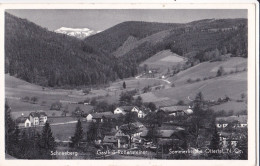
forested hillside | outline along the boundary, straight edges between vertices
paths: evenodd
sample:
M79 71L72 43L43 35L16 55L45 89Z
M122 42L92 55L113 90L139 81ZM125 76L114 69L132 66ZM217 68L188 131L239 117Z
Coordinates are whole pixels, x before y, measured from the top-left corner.
M125 62L120 63L116 58L107 55L96 49L94 49L80 40L69 36L51 32L35 24L24 19L20 19L7 13L5 15L5 73L9 73L26 81L44 86L76 86L81 85L102 84L119 78L133 76L136 67L129 63Z
M190 58L190 61L199 61L199 62L218 59L220 55L230 53L235 56L247 57L247 19L207 19L184 24L168 24L158 23L136 22L125 22L117 25L101 33L85 39L85 43L88 44L95 48L99 48L103 51L109 54L114 54L123 59L134 62L138 64L157 53L163 50L169 49L173 52L186 57ZM129 38L133 38L134 37L136 41L132 40L129 44ZM160 40L160 42L155 42L155 40ZM125 48L125 51L121 51Z
M137 75L139 65L144 61L159 52L165 50L170 50L174 53L188 58L188 65L205 61L213 61L221 59L222 55L228 54L232 56L236 56L247 57L247 19L221 19L219 20L211 19L196 21L187 24L161 23L155 23L131 21L121 23L102 32L87 38L83 41L76 38L65 35L52 32L24 19L18 18L6 13L5 18L5 72L32 83L38 84L44 86L72 86L102 84L112 81Z

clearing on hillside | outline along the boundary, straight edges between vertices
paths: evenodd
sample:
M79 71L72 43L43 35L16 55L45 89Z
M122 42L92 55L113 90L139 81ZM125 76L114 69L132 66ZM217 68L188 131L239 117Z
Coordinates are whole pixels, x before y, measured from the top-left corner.
M164 50L157 53L140 64L140 66L142 66L146 64L150 68L160 68L160 72L167 70L169 67L171 70L172 66L176 65L180 63L186 62L187 59L178 55L174 53L169 50Z

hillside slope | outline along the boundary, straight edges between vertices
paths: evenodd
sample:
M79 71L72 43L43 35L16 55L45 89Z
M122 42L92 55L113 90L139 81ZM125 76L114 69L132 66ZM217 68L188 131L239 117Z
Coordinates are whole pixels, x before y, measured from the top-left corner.
M202 20L184 24L172 24L141 22L124 22L108 29L96 35L94 35L85 39L85 43L90 44L93 48L98 48L108 54L125 59L134 59L137 63L141 62L159 52L168 49L177 54L198 60L203 61L209 60L215 58L204 54L217 48L222 52L227 52L233 54L233 56L247 56L247 19L209 19L207 20Z
M131 70L136 68L132 65L124 62L120 63L112 56L107 56L97 49L95 49L76 38L61 34L51 32L27 20L18 18L7 13L5 13L5 72L22 79L28 82L38 84L44 86L73 86L97 84L103 84L116 79L119 77L127 77L132 76ZM127 66L123 69L121 65Z

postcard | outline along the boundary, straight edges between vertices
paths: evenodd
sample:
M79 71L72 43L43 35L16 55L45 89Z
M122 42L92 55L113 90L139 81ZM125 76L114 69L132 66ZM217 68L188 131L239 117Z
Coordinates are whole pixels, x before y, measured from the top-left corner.
M118 3L28 4L1 4L1 76L2 96L0 104L4 110L1 114L1 165L24 165L29 164L44 165L54 162L60 165L175 165L257 165L258 105L258 72L259 66L257 36L259 28L257 18L258 7L255 1L239 3L189 3Z

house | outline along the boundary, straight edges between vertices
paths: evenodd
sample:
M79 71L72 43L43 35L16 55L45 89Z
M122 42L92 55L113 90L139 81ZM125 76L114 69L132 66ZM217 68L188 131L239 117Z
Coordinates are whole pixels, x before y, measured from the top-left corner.
M34 125L41 125L45 124L47 120L47 116L45 112L39 112L35 111L37 112L31 112L29 115L29 119L32 124L32 125L36 126Z
M140 109L139 107L135 106L131 109L131 112L136 112L138 116L138 118L144 118L147 114L148 110L146 108L142 108Z
M219 132L219 138L220 142L223 147L227 147L229 145L227 144L231 144L234 147L236 147L239 141L242 139L243 135L239 133L235 133L225 132L221 131L223 132Z
M224 120L216 120L216 127L219 128L226 128L228 126L228 122Z
M185 138L186 136L185 130L183 128L179 127L176 127L171 129L163 128L159 128L154 132L154 136L157 138L158 142L158 144L162 145L167 144L173 143L177 144L181 144ZM141 135L142 140L148 142L151 138L148 137L148 130L144 130Z
M193 114L193 112L191 108L189 107L191 106L168 106L170 107L165 107L159 108L166 113L171 116L188 116L192 114Z
M103 145L112 145L113 147L122 148L126 148L128 144L128 138L124 136L108 136L106 135L103 140Z
M86 118L87 120L87 122L92 122L93 115L92 114L88 114Z
M133 107L131 106L119 106L121 107L117 107L114 111L114 114L121 114L125 115L126 113L131 111Z
M120 114L118 114L116 115L111 112L103 112L99 113L96 113L90 114L86 117L89 118L90 121L97 122L102 122L100 123L104 122L115 121L119 118L120 118Z
M31 123L28 117L24 117L22 114L22 116L16 119L15 122L18 127L21 128L26 127L24 128L28 127L31 127Z
M143 131L147 130L147 129L142 123L138 122L133 122L135 123L125 124L119 127L118 131L116 132L115 136L127 136L129 139L129 135L123 132L125 128L131 127L129 128L135 128L136 130L135 132L131 134L131 137L133 138L131 138L133 142L141 142L141 138L140 137ZM131 126L128 126L129 125Z
M247 126L247 115L238 115L236 116L220 117L216 118L216 127L221 128L225 128L229 125L233 128L246 128Z

